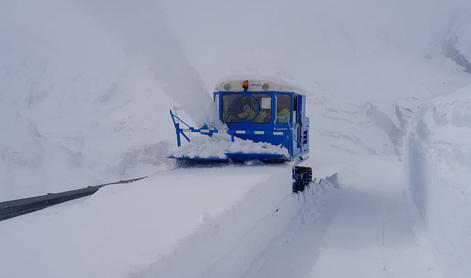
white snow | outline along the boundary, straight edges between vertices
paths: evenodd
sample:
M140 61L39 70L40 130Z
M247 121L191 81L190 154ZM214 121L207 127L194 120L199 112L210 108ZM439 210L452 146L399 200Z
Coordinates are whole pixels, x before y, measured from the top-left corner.
M374 159L369 155L344 156L344 166L338 168L340 187L328 188L323 194L315 193L314 199L307 201L283 234L269 246L243 277L344 277L348 276L363 277L442 277L442 269L427 239L427 235L419 226L419 218L408 195L405 180L401 174L402 166L400 162Z
M112 1L73 0L13 1L0 1L0 201L151 174L150 178L135 184L107 187L92 196L5 221L0 222L0 277L348 277L470 277L471 236L470 205L471 80L468 65L471 60L470 3L466 0L409 0L386 1L364 0L225 1L203 0L190 2L164 0ZM336 171L341 182L338 188L318 187L298 196L291 196L289 167L232 167L171 170L174 164L165 158L175 143L175 133L167 112L172 108L197 125L215 113L208 105L214 83L229 76L268 79L301 87L307 92L312 139L309 164L319 176ZM228 146L227 138L216 143L211 140L175 151L200 156L221 156L224 151L281 151L276 147L238 141Z
M343 172L343 178L348 181L348 189L334 195L330 201L338 205L335 215L331 219L319 248L320 252L309 277L325 276L330 277L344 277L348 272L360 277L442 277L441 268L427 240L421 240L426 235L415 226L418 220L411 203L406 194L406 183L401 178L402 166L396 162L375 162L375 167L368 162L368 170L361 171L369 175L361 177ZM341 262L341 268L337 267L337 262Z
M471 212L471 191L470 178L471 162L470 158L471 144L471 126L470 122L471 110L471 87L468 86L455 93L432 101L420 110L408 136L408 173L410 181L410 188L415 202L423 218L424 224L435 244L435 252L446 267L448 277L468 277L471 272L471 268L467 262L471 252L471 220L469 216Z
M238 138L234 138L234 142L231 141L230 135L222 135L214 134L214 136L210 137L203 135L191 137L190 142L170 150L170 155L177 157L200 158L214 158L223 159L227 158L226 153L246 153L251 154L255 153L266 154L277 154L284 155L288 160L289 156L288 150L280 145L276 146L268 143L260 142L254 142L250 140L243 140ZM184 141L183 137L181 141Z
M267 244L281 232L302 204L289 188L291 168L286 166L263 167L232 167L205 169L184 169L161 172L145 180L129 185L121 185L105 187L92 196L46 209L29 215L0 222L0 246L9 252L1 252L0 257L1 264L0 277L28 277L33 275L41 277L128 277L134 275L138 277L194 277L204 273L212 273L213 277L219 277L229 269L234 273L241 272L257 257ZM26 261L29 267L24 267Z
M93 196L47 209L30 215L0 222L2 250L11 250L1 253L0 277L27 277L33 275L44 277L125 277L171 255L185 239L199 229L212 224L212 219L216 218L226 210L237 212L236 205L249 193L268 180L274 169L254 168L241 168L209 169L205 170L208 179L202 179L199 170L186 169L160 173L150 178L131 185L104 187ZM31 252L18 247L19 242ZM28 267L24 267L24 262L28 262Z
M126 49L117 37L112 34L76 1L61 1L49 0L45 2L28 1L23 3L12 1L1 1L0 6L0 83L0 200L17 198L100 183L141 174L142 168L147 167L146 175L160 168L166 167L165 154L174 138L172 127L166 119L173 102L164 92L162 80L157 80L148 69L148 65L138 61L128 54ZM162 37L171 32L164 28L157 31ZM161 63L168 61L166 56L162 56ZM173 55L179 55L176 47Z

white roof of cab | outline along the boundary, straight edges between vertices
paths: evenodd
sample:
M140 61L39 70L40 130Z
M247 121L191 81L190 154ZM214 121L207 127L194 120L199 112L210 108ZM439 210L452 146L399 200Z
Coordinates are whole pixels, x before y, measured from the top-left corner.
M279 84L273 82L261 80L248 80L249 85L247 91L250 92L258 91L256 92L264 91L287 92L291 92L299 94L304 94L302 89L291 86ZM243 92L244 90L242 86L243 80L233 80L229 81L226 81L218 83L215 89L216 92L219 91Z

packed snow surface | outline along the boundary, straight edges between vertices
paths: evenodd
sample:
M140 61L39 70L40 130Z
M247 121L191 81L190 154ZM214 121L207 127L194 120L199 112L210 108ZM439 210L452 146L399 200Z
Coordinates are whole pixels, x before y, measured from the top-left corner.
M328 277L442 277L442 268L434 254L425 232L420 229L420 218L415 211L413 204L406 193L407 185L402 174L402 166L400 162L388 159L371 161L370 156L344 156L344 164L338 168L340 186L326 189L324 194L317 193L315 199L307 199L301 211L278 239L272 243L249 269L244 277L249 278L282 278L286 277L301 278Z

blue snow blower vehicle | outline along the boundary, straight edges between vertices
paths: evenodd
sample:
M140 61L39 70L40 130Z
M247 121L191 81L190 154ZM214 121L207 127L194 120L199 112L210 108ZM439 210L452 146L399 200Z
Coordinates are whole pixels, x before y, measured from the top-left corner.
M284 163L289 162L293 163L293 192L303 191L306 185L312 181L312 171L310 167L295 166L308 158L309 148L309 118L305 116L306 106L306 96L297 88L281 85L266 81L241 80L237 81L229 81L218 84L213 94L213 101L217 108L217 119L224 128L217 128L212 125L206 124L198 128L192 127L171 111L170 113L176 132L177 146L182 147L182 137L191 145L192 141L190 134L196 134L208 136L208 140L215 136L225 136L230 147L214 156L205 151L205 155L183 153L171 155L170 158L176 159L179 165L218 163L242 163L250 161L256 161L264 163ZM232 148L231 143L239 146L241 141L245 145L262 146L258 148ZM206 148L216 148L216 144L207 144Z

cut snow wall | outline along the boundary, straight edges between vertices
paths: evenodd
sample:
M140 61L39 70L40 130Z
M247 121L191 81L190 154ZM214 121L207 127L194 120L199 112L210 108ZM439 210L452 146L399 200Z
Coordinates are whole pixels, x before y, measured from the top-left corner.
M162 259L136 275L136 277L165 277L169 278L200 277L214 278L225 277L242 277L252 263L264 252L271 242L280 236L288 227L303 206L303 202L310 202L310 194L322 194L326 187L337 185L336 174L329 176L325 176L322 185L313 185L312 191L298 194L292 194L289 185L291 181L291 169L287 167L281 169L277 174L259 184L251 191L235 206L227 210L215 218L205 223L193 234L181 242L170 256Z
M227 210L215 218L205 223L193 234L176 247L172 255L161 260L142 272L136 277L226 277L230 274L234 277L240 277L254 259L263 251L270 241L279 236L288 223L299 210L302 204L291 192L291 167L281 168L276 175L256 186L235 206Z
M421 110L412 125L407 137L406 156L406 168L412 197L417 208L423 218L425 227L433 242L439 259L444 265L444 271L447 277L467 277L471 271L471 266L468 261L471 256L471 187L470 183L471 157L470 147L471 137L471 126L466 119L470 117L471 105L470 93L471 87L466 87L459 93L439 99L430 106Z

